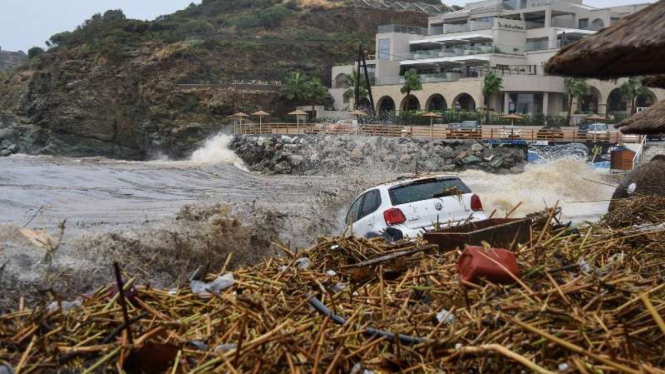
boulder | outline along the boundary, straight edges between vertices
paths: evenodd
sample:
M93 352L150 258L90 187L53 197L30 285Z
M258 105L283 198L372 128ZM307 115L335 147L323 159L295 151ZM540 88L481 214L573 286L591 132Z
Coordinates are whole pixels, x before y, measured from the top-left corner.
M494 169L497 169L501 167L503 164L503 159L499 158L497 158L493 160L488 164Z
M12 154L12 152L6 149L5 149L1 151L0 152L0 157L4 157L8 156Z
M511 172L516 174L521 173L525 170L524 169L522 166L513 166L515 167L511 167L510 170Z
M448 172L452 172L456 170L457 168L458 167L454 164L449 164L447 165L443 165L445 166L441 167L441 171Z
M300 166L303 162L304 160L304 156L296 155L291 155L290 157L290 161L293 166L296 167Z
M462 160L463 164L468 165L476 164L481 162L481 160L479 157L472 155L471 155L464 157Z
M283 161L278 163L273 167L273 171L278 174L286 174L290 173L292 169L291 165L287 162Z
M479 143L475 143L471 145L471 151L475 153L478 153L483 151L485 147L481 144Z

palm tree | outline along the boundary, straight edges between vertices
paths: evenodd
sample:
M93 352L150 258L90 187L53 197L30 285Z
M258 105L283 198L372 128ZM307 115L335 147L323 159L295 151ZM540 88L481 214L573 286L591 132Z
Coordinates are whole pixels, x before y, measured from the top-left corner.
M359 82L359 97L362 98L368 96L368 92L367 89L365 76L363 75L358 76L357 72L354 70L351 75L347 76L347 88L343 94L344 100L349 100L355 96L355 91L356 83Z
M630 105L631 107L631 114L634 114L636 111L635 105L638 96L643 95L648 95L648 90L642 85L641 81L642 81L641 77L631 77L619 87L621 91Z
M295 104L310 104L312 107L312 114L315 110L315 105L324 101L328 93L327 89L321 82L319 78L310 78L300 71L296 71L288 75L281 90L281 94L283 98Z
M568 104L567 121L566 119L567 126L571 126L572 112L572 107L573 99L578 98L583 95L588 91L588 87L585 80L581 79L571 78L564 79L565 90L568 97Z
M493 71L491 70L486 73L483 84L483 93L485 102L486 112L486 124L490 124L489 98L492 94L499 93L503 87L503 82L502 78Z
M300 71L296 71L289 74L285 80L281 92L282 97L289 101L293 102L297 104L301 104L305 102L307 98L306 92L307 92L308 79L304 73Z
M404 77L405 79L404 85L400 89L401 93L406 94L406 108L408 111L409 98L411 91L417 91L422 90L422 85L421 78L416 69L411 69L406 72Z

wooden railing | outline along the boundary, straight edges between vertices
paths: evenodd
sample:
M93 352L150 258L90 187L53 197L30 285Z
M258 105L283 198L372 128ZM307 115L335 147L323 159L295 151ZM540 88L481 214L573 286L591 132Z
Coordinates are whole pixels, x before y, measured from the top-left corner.
M573 128L548 129L540 128L520 128L513 131L506 129L485 127L479 130L459 129L448 129L446 125L424 126L403 126L372 124L353 125L349 124L306 124L284 123L268 123L260 125L254 123L250 124L237 125L234 130L234 134L281 134L286 135L309 134L324 134L399 137L410 137L422 139L479 140L519 140L530 141L579 142L640 143L643 138L638 136L626 136L614 131L603 135L595 135Z

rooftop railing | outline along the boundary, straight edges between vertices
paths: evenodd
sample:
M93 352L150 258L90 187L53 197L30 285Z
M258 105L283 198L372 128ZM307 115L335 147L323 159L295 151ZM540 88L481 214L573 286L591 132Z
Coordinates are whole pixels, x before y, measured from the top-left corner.
M485 54L509 54L518 55L524 53L524 48L522 47L497 44L488 44L479 46L463 45L455 46L451 48L439 49L422 50L405 53L399 53L395 54L396 60L414 60L438 58L452 57Z
M428 35L428 28L424 27L405 26L401 25L392 24L390 25L382 25L378 27L378 33L402 33L422 35Z

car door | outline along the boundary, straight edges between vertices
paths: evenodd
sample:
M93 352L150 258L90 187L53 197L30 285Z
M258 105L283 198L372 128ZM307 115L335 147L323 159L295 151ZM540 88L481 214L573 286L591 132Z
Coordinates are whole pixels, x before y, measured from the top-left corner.
M360 218L360 211L363 200L365 195L363 194L356 199L352 204L346 217L346 222L347 226L351 226L353 233L358 235L357 231L359 228L358 221Z
M358 222L353 228L357 228L356 234L359 236L365 236L369 233L379 234L376 229L375 226L377 222L377 211L381 205L381 195L379 190L376 189L366 192L361 206Z

